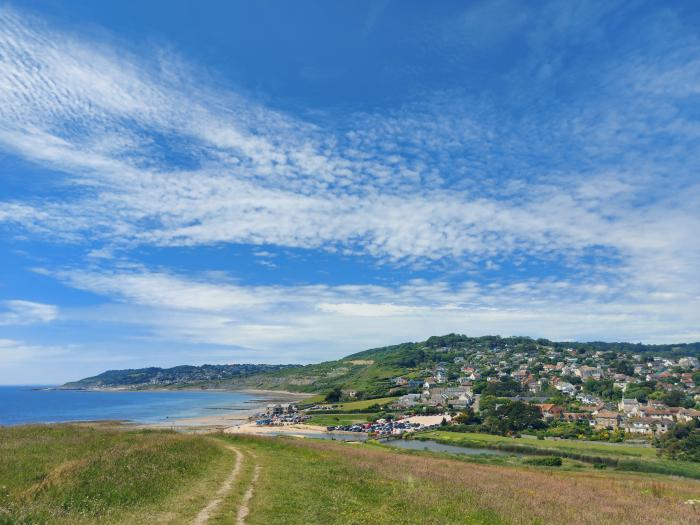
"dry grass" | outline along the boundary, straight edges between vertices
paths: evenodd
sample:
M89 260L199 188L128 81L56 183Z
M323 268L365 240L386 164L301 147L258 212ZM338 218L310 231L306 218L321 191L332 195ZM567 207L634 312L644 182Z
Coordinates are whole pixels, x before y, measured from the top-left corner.
M611 471L559 471L555 469L473 463L421 453L408 453L375 446L310 440L237 436L187 436L164 432L119 432L106 429L62 425L58 426L0 429L0 525L45 523L86 524L90 523L187 524L210 502L234 467L234 456L222 446L233 443L245 458L230 488L220 494L222 504L212 507L210 523L234 523L250 496L247 525L327 525L419 523L423 525L528 523L625 524L700 523L700 514L683 501L700 498L700 481Z
M595 524L608 523L683 524L700 523L700 515L683 501L700 496L700 482L666 477L610 472L559 472L548 469L522 468L475 464L423 455L408 454L363 446L325 442L284 440L287 448L293 448L300 461L312 461L335 473L335 487L319 487L318 494L308 494L309 505L338 500L344 483L350 486L359 479L373 487L368 497L373 497L372 491L383 492L380 505L374 502L377 513L361 513L362 520L345 517L332 523L391 523L384 515L403 508L412 515L424 508L423 523L562 523ZM289 455L279 452L279 438L275 454L285 465L268 461L267 468L285 469L283 479L286 484L308 487L314 484L308 479L315 472L289 462ZM264 515L269 509L280 508L268 500L276 497L285 498L285 486L268 479L266 495L261 491L253 501L252 512L260 511L255 523L275 518ZM314 521L306 508L306 521L320 523L325 521ZM354 495L357 505L363 505L362 498ZM473 513L471 518L465 517L466 508ZM306 479L295 479L294 471ZM290 515L288 523L298 523ZM264 450L264 441L256 447ZM441 509L439 515L432 509Z

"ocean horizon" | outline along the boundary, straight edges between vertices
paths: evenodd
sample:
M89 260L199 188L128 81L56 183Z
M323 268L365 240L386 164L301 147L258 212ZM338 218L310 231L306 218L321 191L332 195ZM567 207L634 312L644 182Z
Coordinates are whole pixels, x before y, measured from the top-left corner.
M54 423L78 421L117 420L136 423L155 424L179 419L219 415L253 409L257 406L253 401L261 396L249 393L228 391L126 391L62 390L53 385L0 385L0 426L7 426L36 423Z

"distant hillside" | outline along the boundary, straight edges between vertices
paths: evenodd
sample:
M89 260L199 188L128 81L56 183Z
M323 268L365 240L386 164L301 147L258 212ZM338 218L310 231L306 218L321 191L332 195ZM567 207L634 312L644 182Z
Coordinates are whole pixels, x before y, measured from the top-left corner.
M311 365L223 365L181 366L168 369L154 368L112 371L65 385L71 388L93 388L116 387L147 388L165 387L244 388L274 389L305 392L326 392L336 387L357 392L362 397L382 397L395 388L391 380L397 376L413 379L424 378L438 363L449 363L448 372L454 374L460 367L455 363L461 359L468 361L478 354L502 354L507 361L509 355L520 354L538 357L552 350L560 351L568 349L584 358L597 352L647 356L667 357L700 356L700 343L659 345L594 342L555 342L544 339L493 336L473 337L456 334L434 336L422 342L412 342L366 350L335 361L329 361Z
M165 369L156 367L137 369L115 370L107 371L99 375L64 384L64 388L106 388L129 387L166 387L189 386L200 384L207 384L242 379L251 375L268 373L285 369L298 367L295 365L235 364L229 365L207 365L197 366L183 365Z

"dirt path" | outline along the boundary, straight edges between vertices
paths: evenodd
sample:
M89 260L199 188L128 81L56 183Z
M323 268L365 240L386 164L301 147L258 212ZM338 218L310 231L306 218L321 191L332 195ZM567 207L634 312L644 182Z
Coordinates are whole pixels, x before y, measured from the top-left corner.
M252 479L251 479L249 487L244 495L240 505L237 517L236 525L245 525L245 519L249 513L249 503L252 498L255 484L259 476L260 470L260 466L256 463ZM256 459L256 455L252 455L253 459Z
M231 446L227 446L228 449L235 453L236 457L235 464L231 472L217 492L215 496L199 513L193 522L193 525L206 525L211 517L220 505L227 494L232 490L234 482L238 476L242 466L243 460L243 454L236 448Z

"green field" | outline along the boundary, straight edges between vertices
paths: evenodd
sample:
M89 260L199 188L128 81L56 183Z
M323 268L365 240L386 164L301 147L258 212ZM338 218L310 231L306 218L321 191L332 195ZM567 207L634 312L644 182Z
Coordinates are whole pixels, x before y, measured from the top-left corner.
M445 431L432 431L418 434L418 439L429 439L448 444L467 447L481 447L528 454L539 454L558 455L592 463L604 463L622 470L626 470L676 475L700 479L700 464L658 458L654 448L624 444L570 440L539 440L532 438L515 438L486 434L449 432Z
M360 410L364 410L374 405L383 405L391 403L398 399L397 397L386 397L384 398L369 399L350 402L340 403L338 405L338 409L346 412L350 412Z
M306 423L311 425L328 426L351 425L357 423L364 423L368 421L368 417L374 419L377 414L375 413L361 413L357 414L347 413L341 414L317 414L312 416Z
M700 495L700 481L663 476L588 469L561 470L547 467L471 462L434 454L398 451L370 444L350 444L310 439L268 438L222 435L182 435L164 431L139 431L71 425L0 428L0 524L60 524L115 523L124 524L244 523L254 525L339 524L384 524L407 523L438 524L573 523L589 524L664 523L697 524L697 514L684 501Z
M438 440L446 443L459 444L466 446L489 446L505 445L517 447L529 447L575 453L588 453L600 455L627 456L645 458L656 458L656 450L651 447L602 442L570 440L556 440L552 439L540 440L533 438L515 438L496 435L475 433L463 433L440 431L431 431L419 434L421 437Z

